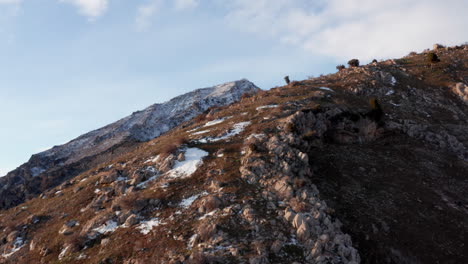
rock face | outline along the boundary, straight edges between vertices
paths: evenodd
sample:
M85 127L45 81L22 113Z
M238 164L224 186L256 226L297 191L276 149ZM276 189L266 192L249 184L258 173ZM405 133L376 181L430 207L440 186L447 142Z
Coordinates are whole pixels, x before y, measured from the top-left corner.
M87 164L94 164L95 157L104 153L111 157L118 148L127 142L138 141L148 141L184 122L202 113L211 107L228 105L239 100L243 94L254 94L260 89L248 80L244 79L238 81L226 83L212 87L200 89L174 98L167 102L160 104L155 104L141 111L136 112L131 115L111 124L83 135L63 145L54 147L43 152L33 155L29 161L0 179L0 209L14 206L54 185L60 184L64 179L72 177L88 168Z

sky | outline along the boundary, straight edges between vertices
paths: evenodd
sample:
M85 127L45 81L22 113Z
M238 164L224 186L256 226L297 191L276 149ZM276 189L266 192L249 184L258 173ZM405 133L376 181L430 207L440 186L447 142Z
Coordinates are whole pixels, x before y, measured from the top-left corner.
M349 59L358 58L363 64L372 60L401 57L412 51L422 51L436 43L455 45L468 41L468 2L464 0L277 0L0 0L0 177L27 161L33 154L67 142L82 134L110 123L155 103L160 103L191 90L245 78L265 89L281 85L285 74L296 80L333 72L337 64L345 64Z

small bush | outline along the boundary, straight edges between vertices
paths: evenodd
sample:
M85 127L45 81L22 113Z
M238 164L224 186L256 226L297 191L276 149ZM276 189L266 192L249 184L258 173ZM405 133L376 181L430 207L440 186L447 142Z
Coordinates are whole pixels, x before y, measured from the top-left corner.
M345 69L345 66L343 65L340 65L336 66L336 69L339 71L341 71Z
M440 62L440 60L437 55L437 54L433 52L429 52L427 55L427 62L430 63L435 63Z
M284 79L287 85L288 84L289 86L290 82L289 76L285 76Z
M286 132L291 133L296 132L296 128L294 124L292 123L288 123L287 125L286 123L285 130Z
M359 60L357 59L353 59L349 61L348 62L349 67L359 67Z
M382 110L381 106L376 98L373 98L369 100L369 105L370 103L371 111L366 115L369 117L373 120L377 122L380 122L384 114L383 110Z
M373 58L372 63L378 63L378 62L375 58L374 60Z

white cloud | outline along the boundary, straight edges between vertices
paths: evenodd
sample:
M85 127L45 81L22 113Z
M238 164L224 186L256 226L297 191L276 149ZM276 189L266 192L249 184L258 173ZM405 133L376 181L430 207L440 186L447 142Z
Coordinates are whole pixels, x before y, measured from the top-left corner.
M109 0L60 0L60 2L63 2L71 4L78 8L80 14L81 14L88 17L90 21L94 20L98 17L104 14L108 8L108 6Z
M162 0L152 0L138 7L137 11L137 15L135 20L136 26L138 31L144 31L148 30L151 25L152 20L155 15L160 9L162 4Z
M0 5L5 4L5 5L8 4L19 4L23 1L21 0L0 0Z
M443 2L436 0L395 0L391 1L383 0L320 0L316 1L302 0L234 0L227 4L228 12L225 18L228 24L240 30L273 38L303 49L314 54L326 55L342 60L356 57L365 60L376 58L398 57L406 54L410 51L428 48L435 43L441 42L452 45L461 43L468 40L468 21L466 17L468 6L464 0L448 0Z
M175 0L174 3L176 9L181 10L185 9L189 9L197 7L199 3L198 0Z

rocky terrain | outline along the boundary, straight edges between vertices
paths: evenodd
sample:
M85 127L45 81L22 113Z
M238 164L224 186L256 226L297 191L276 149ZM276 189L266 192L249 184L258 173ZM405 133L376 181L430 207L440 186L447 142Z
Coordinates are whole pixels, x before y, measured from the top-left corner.
M243 93L254 93L260 89L246 79L223 84L208 88L199 89L177 97L165 103L153 105L141 111L135 112L131 115L111 124L83 135L63 145L54 147L43 152L33 155L29 161L0 179L0 208L9 208L39 194L43 191L55 186L100 163L104 159L108 159L128 150L138 142L148 141L156 137L182 123L191 119L207 110L211 107L227 105L239 100Z
M195 117L191 116L164 132L121 132L138 135L135 141L126 141L112 154L97 154L94 163L72 173L64 172L63 182L42 189L39 196L0 211L0 263L250 263L466 263L468 248L465 236L468 232L468 178L468 100L468 46L464 45L411 54L403 58L376 62L362 66L343 69L336 73L301 81L263 91L253 89L238 100L226 100L225 106L211 108ZM427 60L429 51L437 54L441 61L431 66ZM109 134L118 129L109 127Z

